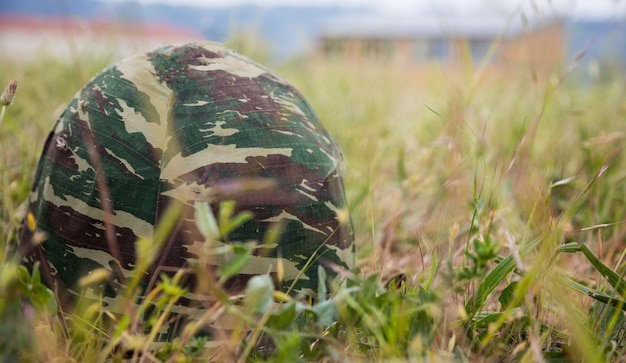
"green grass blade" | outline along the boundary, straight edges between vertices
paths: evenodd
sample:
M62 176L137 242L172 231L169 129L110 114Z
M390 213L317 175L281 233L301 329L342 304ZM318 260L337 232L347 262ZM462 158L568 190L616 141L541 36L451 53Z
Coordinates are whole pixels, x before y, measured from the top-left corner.
M478 287L476 295L466 303L465 308L466 312L468 312L469 318L473 318L477 311L481 310L489 295L515 268L515 263L512 256L508 256L501 261L482 281Z
M487 328L489 324L496 322L504 317L507 317L518 313L521 310L518 308L514 308L506 312L480 312L475 315L473 324L472 324L474 328Z
M583 242L580 245L581 250L585 256L589 261L603 277L604 277L620 296L625 297L626 295L626 281L622 277L609 267L600 260Z
M580 245L576 242L570 242L570 243L559 245L556 250L557 253L574 253L582 251Z
M610 295L588 287L577 282L566 276L559 276L557 279L559 282L568 287L592 298L605 304L613 306L621 309L626 311L626 301L619 299L614 296Z

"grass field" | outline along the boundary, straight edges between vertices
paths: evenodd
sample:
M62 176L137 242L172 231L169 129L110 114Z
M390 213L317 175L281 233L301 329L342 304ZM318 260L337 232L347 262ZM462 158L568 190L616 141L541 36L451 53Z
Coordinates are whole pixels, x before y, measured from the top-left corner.
M625 261L626 161L622 154L626 132L626 79L618 74L603 83L578 83L559 72L536 80L528 68L488 79L473 71L435 67L425 75L382 63L309 62L304 60L277 69L307 97L342 148L345 157L346 185L358 250L358 270L313 306L286 300L280 309L251 313L247 330L231 334L220 359L231 361L460 361L589 362L622 361L626 358L624 304L626 300ZM126 330L123 318L106 329L99 325L102 312L59 318L45 318L54 307L36 277L21 274L9 251L14 245L37 160L46 137L58 113L84 83L113 59L84 59L79 63L42 58L17 62L0 59L0 86L16 78L20 84L14 104L7 108L0 135L0 361L84 362L119 361L113 346L125 339L147 347L150 337ZM179 362L204 360L207 355L175 344L134 360ZM20 299L27 296L37 301L29 319L20 314ZM271 338L276 346L268 353L254 349L263 337ZM266 298L260 297L242 302L253 305ZM236 306L230 299L224 306Z

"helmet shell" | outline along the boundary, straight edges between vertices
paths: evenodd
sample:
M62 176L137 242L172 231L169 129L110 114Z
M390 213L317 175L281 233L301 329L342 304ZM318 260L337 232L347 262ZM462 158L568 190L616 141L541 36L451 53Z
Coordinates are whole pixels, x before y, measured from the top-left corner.
M186 209L144 282L152 281L156 274L187 267L197 259L205 239L196 226L193 210L197 201L208 201L215 211L220 200L235 199L238 211L251 211L253 218L234 230L225 243L260 241L273 223L282 222L283 232L277 245L255 251L251 261L237 278L242 282L252 275L276 271L279 258L285 271L283 289L292 285L301 290L317 289L318 266L337 265L350 268L353 258L353 237L342 184L340 151L320 122L312 107L294 87L271 71L217 43L196 42L162 48L125 59L98 74L79 91L57 121L46 142L37 168L29 203L29 211L36 219L36 230L45 232L47 238L41 245L32 244L34 230L24 226L20 235L20 247L31 264L37 261L54 290L72 300L78 280L97 268L111 269L113 278L104 289L105 300L114 298L135 265L135 243L139 237L151 238L169 206L181 202Z

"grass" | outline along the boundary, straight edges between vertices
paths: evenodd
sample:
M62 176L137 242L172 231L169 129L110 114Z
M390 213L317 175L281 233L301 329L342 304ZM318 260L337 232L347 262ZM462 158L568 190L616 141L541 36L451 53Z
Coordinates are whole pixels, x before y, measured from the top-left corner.
M626 357L624 303L626 296L624 255L626 196L626 161L621 153L626 135L626 83L620 74L603 83L591 84L565 79L559 70L546 78L534 79L529 68L508 73L506 77L482 78L472 70L454 70L435 66L426 78L406 68L371 62L356 65L338 61L300 61L278 69L308 98L344 151L347 189L359 257L358 268L311 305L272 291L271 283L261 277L250 284L245 297L228 296L216 286L217 303L204 315L206 319L237 310L246 323L221 342L220 361L499 361L588 362L621 361ZM88 306L86 311L62 318L48 313L57 309L37 277L19 268L9 252L14 244L40 150L56 115L82 85L112 59L84 59L80 64L44 58L31 61L0 60L0 86L15 78L20 83L15 103L7 109L0 133L0 361L120 361L115 344L136 344L130 361L205 361L208 353L196 348L202 341L169 345L149 354L150 332L142 334L132 330L134 307L127 315L112 319L101 309ZM185 294L174 279L161 282L148 303L161 307L151 322L155 332L174 300ZM235 252L239 259L222 272L234 273L250 252L245 245ZM20 313L20 298L35 300L31 320ZM145 262L150 262L149 241L144 241ZM219 220L220 228L238 216L227 216ZM275 348L260 349L270 338Z

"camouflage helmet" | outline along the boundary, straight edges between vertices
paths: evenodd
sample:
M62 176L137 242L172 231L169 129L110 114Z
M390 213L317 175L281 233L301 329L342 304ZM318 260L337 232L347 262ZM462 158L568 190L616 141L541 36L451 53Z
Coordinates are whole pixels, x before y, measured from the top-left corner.
M193 209L198 201L208 201L215 212L221 200L235 200L237 211L250 211L253 217L229 233L227 243L260 241L273 223L282 222L282 234L277 243L261 253L256 249L250 262L237 278L244 282L249 276L276 271L279 259L284 270L283 290L292 285L298 290L317 289L318 266L351 266L353 257L353 237L342 183L340 151L320 122L310 105L294 87L269 70L217 43L195 42L162 48L125 59L99 73L80 90L61 115L47 139L36 173L30 197L29 214L20 234L20 248L29 264L39 261L42 272L62 300L75 298L77 281L97 268L111 269L113 278L105 289L104 299L114 299L125 275L131 274L135 263L135 243L139 237L151 238L169 206L180 202L186 209L144 281L150 281L157 272L186 267L196 258L205 239L195 223ZM35 231L43 231L47 238L40 244L32 243Z

